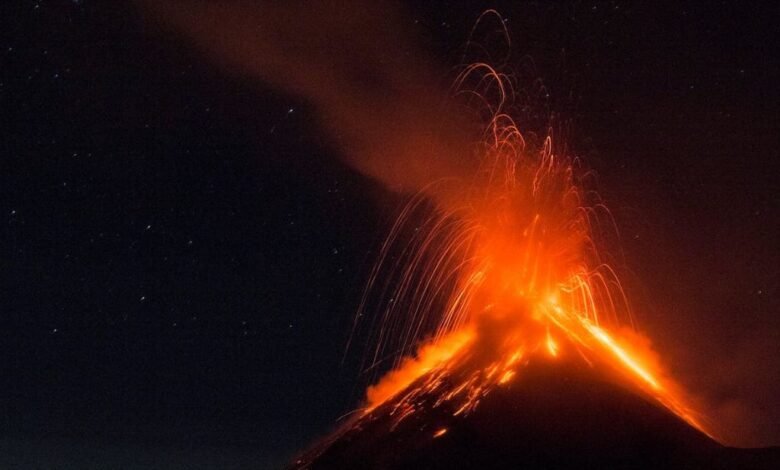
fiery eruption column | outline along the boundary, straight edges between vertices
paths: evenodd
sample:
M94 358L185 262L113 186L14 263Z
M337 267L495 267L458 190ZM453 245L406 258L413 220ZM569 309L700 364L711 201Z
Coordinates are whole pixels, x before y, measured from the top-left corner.
M607 368L630 386L655 400L697 428L709 434L676 385L665 374L646 341L634 331L631 310L616 273L598 247L599 232L617 229L607 208L594 192L584 186L590 175L548 135L526 139L512 118L513 87L510 78L483 62L467 66L456 82L458 93L488 109L484 140L473 149L480 168L472 176L434 182L456 196L443 205L440 201L419 221L426 194L414 199L403 212L382 249L379 263L371 278L364 306L387 272L387 264L402 264L389 270L397 281L390 291L384 315L376 326L377 343L370 355L372 366L395 351L405 351L393 369L367 390L366 414L387 402L399 421L415 411L421 394L438 394L436 405L454 403L455 415L469 413L491 389L522 376L522 366L531 360L562 360L566 356L574 357L591 367Z

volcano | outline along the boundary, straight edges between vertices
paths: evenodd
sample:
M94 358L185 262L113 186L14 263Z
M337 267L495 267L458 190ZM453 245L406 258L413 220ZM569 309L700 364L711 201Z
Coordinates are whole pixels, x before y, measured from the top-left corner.
M454 411L448 403L438 406L435 392L418 396L414 414L399 420L397 403L392 399L370 412L353 419L298 458L291 468L302 469L348 469L367 468L390 469L425 469L554 468L558 469L605 468L655 469L660 468L741 469L780 469L780 448L740 449L723 446L650 398L634 392L607 373L601 373L593 368L583 368L578 360L547 362L539 360L526 363L518 371L518 377L485 395L477 409L465 416L453 416Z

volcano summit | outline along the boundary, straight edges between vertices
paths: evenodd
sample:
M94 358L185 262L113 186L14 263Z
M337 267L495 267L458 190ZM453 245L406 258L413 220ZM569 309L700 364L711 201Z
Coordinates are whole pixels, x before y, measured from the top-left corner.
M780 448L756 449L738 449L723 446L650 399L631 392L607 374L600 374L575 361L530 362L522 366L518 377L486 395L479 407L467 416L453 416L454 410L447 404L436 408L437 395L428 393L417 397L418 412L399 421L397 403L391 400L367 414L346 423L332 435L298 458L291 468L302 469L356 469L361 468L402 469L484 469L495 468L540 469L624 468L639 469L679 468L692 469L780 469Z

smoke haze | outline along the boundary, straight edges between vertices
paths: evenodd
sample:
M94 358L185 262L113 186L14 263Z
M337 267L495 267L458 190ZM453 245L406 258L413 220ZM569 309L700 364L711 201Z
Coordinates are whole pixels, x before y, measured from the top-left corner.
M440 179L468 175L471 170L465 150L471 140L464 133L465 125L452 113L444 113L446 98L436 80L444 77L408 40L413 37L397 6L387 2L304 2L260 3L244 1L143 1L144 8L162 25L188 37L217 62L233 71L254 77L279 90L306 100L315 110L322 130L351 166L394 191L415 192ZM449 196L428 194L440 200Z

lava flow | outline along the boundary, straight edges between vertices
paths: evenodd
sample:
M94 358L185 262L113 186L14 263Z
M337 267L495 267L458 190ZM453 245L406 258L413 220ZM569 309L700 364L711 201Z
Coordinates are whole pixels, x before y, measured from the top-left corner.
M488 103L491 95L498 104L490 108L483 142L474 150L480 161L479 171L465 179L439 182L449 196L439 200L421 223L419 214L426 198L422 196L411 203L400 217L383 249L369 287L374 290L390 264L398 284L389 291L386 312L377 328L378 342L372 354L374 364L396 351L406 351L387 374L367 390L366 414L385 404L398 422L416 411L423 395L437 397L434 407L447 402L456 415L469 414L492 389L513 380L522 380L523 366L531 360L562 360L566 356L580 360L586 366L607 370L641 394L649 396L698 429L711 435L680 389L666 376L647 341L634 331L631 310L619 280L597 243L604 230L616 230L606 205L584 184L590 176L550 135L526 139L511 116L513 95L509 78L483 62L468 66L457 82L460 90L466 82L478 85L467 94Z

